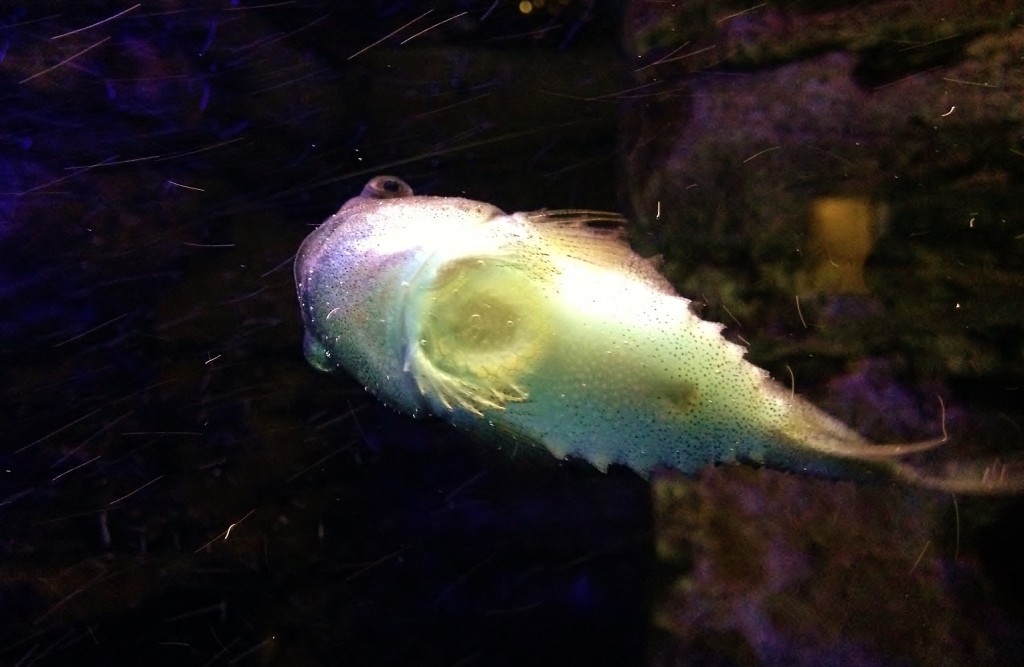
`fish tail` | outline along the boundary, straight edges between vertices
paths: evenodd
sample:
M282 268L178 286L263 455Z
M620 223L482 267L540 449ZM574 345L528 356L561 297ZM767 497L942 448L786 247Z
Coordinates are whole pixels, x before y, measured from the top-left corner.
M1007 495L1021 493L1024 489L1024 462L1018 461L1009 464L996 459L987 461L956 461L947 465L945 470L938 472L930 472L916 467L904 462L893 462L892 473L899 479L922 488L951 493L958 493L970 495Z

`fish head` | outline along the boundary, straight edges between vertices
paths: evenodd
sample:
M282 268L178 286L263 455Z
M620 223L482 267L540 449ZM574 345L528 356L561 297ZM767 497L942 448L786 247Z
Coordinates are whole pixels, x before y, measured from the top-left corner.
M351 199L307 237L297 253L294 267L297 292L305 328L304 349L306 358L316 369L331 371L343 368L360 380L369 391L399 410L415 416L425 411L424 399L407 366L412 346L417 344L409 325L410 304L416 303L431 278L432 271L452 258L474 250L484 236L475 232L505 214L500 209L482 202L452 197L416 196L405 182L392 176L378 176L367 183L360 195Z

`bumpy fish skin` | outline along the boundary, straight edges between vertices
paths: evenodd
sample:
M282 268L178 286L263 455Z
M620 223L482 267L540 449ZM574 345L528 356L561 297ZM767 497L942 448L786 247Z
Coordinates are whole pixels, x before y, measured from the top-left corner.
M872 445L853 430L770 380L766 372L743 359L744 349L720 337L722 326L699 319L649 262L634 254L624 242L621 217L589 211L548 211L506 214L492 205L463 198L415 196L409 186L395 177L379 176L307 237L296 257L295 276L305 327L305 352L311 364L322 370L345 369L386 404L410 416L436 415L478 433L544 445L557 457L578 456L604 470L609 463L620 463L647 477L657 465L692 473L711 463L742 460L826 476L870 476L880 471L941 489L978 490L977 480L935 480L896 462L894 457L935 446L942 439L907 445Z

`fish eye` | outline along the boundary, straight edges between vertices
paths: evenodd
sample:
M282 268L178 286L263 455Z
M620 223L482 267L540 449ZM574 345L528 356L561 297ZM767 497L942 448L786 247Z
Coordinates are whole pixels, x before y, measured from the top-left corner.
M410 196L414 193L412 189L405 181L393 176L382 175L373 178L364 186L361 196L379 199L386 199Z

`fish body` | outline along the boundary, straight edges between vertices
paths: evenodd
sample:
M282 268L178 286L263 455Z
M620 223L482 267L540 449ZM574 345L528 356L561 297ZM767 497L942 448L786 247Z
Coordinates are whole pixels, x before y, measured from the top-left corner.
M897 457L937 445L942 439L904 445L873 445L850 428L770 379L766 372L744 360L744 349L721 337L722 326L698 318L651 263L630 251L621 218L612 214L574 210L508 214L487 203L456 197L417 196L399 178L379 176L306 238L295 259L295 278L305 326L305 353L311 364L322 370L346 369L387 405L413 417L435 415L479 434L542 445L557 457L579 457L604 470L611 463L626 465L645 477L660 465L692 473L709 464L739 460L826 476L871 476L881 471L937 488L959 488L975 481L933 480L896 461Z

